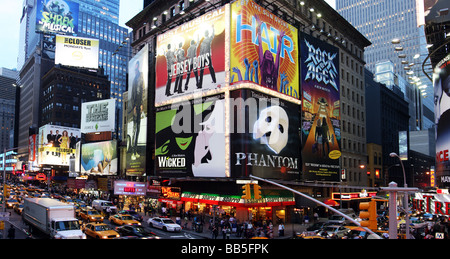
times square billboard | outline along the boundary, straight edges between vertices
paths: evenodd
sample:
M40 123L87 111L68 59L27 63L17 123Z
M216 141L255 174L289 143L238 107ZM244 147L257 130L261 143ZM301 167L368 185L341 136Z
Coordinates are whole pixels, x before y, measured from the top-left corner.
M79 8L79 4L71 1L65 0L38 0L37 3L36 26L36 32L40 32L54 34L69 35L73 35L78 33L78 24Z

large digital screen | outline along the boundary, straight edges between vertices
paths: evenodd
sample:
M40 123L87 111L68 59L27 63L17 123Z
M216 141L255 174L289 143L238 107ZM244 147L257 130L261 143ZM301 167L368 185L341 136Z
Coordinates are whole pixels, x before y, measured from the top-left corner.
M108 131L115 132L116 112L116 102L113 98L108 100L104 100L89 102L82 103L81 118L81 132L84 133L105 132Z
M78 27L79 5L78 3L73 2L66 0L37 0L36 27L37 32L51 33L55 34L72 35L78 33Z
M253 82L259 85L296 98L300 98L299 85L299 74L298 57L299 53L298 42L298 30L293 26L287 23L280 18L260 6L253 1L236 1L232 3L231 36L231 84L244 81Z
M301 56L301 71L302 93L301 97L302 103L302 140L303 178L307 180L339 181L341 149L340 105L339 53L339 49L301 32L300 42Z
M59 64L69 66L98 69L99 61L99 39L84 38L78 37L56 35L56 39L55 64Z
M76 143L80 140L81 136L80 129L65 127L58 126L54 125L45 125L39 129L39 138L38 161L40 165L52 165L69 166L70 158L71 156L75 156L76 148Z
M126 125L127 127L127 134L126 139L127 143L126 164L127 175L132 175L139 176L145 174L146 162L147 128L148 114L148 84L149 62L149 49L147 45L129 61L128 96L127 119Z
M123 195L140 196L144 196L146 195L147 187L147 183L141 182L121 181L115 181L114 184L114 194L117 195Z
M107 176L116 175L118 171L117 140L111 140L113 141L108 141L85 144L82 145L81 150L81 171L80 169L82 175L94 175Z

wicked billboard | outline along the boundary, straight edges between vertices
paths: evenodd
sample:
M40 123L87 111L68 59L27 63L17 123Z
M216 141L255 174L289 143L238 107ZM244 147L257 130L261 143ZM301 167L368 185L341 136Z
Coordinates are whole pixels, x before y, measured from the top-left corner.
M304 180L314 180L339 181L339 176L340 166L339 159L341 156L340 103L339 58L339 50L332 46L316 39L306 34L301 33L300 38L301 60L302 102L302 142L303 176Z
M225 170L225 144L224 105L224 94L201 98L174 104L157 108L156 115L156 143L155 160L156 174L160 176L175 177L227 177Z
M231 136L231 166L232 176L237 178L242 177L247 177L251 174L261 177L266 178L289 180L298 179L301 170L299 128L299 122L300 118L299 113L300 108L299 105L255 91L247 89L242 89L231 92Z
M65 0L38 0L37 3L36 26L36 31L39 32L68 35L72 35L78 33L78 25L79 5L80 4Z

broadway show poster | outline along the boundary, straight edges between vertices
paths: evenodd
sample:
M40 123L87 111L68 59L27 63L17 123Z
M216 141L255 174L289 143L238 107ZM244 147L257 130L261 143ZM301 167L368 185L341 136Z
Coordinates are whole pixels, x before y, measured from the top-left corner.
M299 113L300 109L299 105L258 92L246 89L231 92L232 99L230 108L232 116L231 120L231 166L232 176L238 178L243 177L247 177L251 174L264 178L288 180L294 180L299 179L301 167L299 131L300 114Z
M299 74L298 57L299 53L298 44L298 33L297 29L270 12L250 0L232 2L231 57L231 84L244 81L249 82L253 82L259 85L273 90L299 99L300 95L299 88Z
M304 180L312 180L339 181L340 162L341 152L340 144L341 140L340 119L340 95L339 66L339 50L328 44L302 33L300 38L301 60L302 98L302 142L303 176Z
M435 113L436 133L436 178L437 186L442 187L450 187L450 152L449 154L450 146L450 55L447 55L443 60L438 63L434 71L433 77L434 87Z
M132 58L129 63L128 94L127 120L126 124L127 130L127 134L126 138L127 142L126 165L127 175L140 176L145 173L146 163L147 126L148 110L148 83L149 61L148 44L143 49Z
M226 30L227 26L226 21L226 13L230 11L228 5L207 13L195 19L162 34L157 36L156 79L156 84L155 103L158 105L174 98L191 94L197 91L212 89L216 89L224 86L225 80L225 52Z
M224 119L225 113L224 100L224 94L206 97L183 102L157 108L156 117L156 149L155 153L156 175L164 177L228 177L225 173L225 130Z
M57 34L66 35L73 35L78 33L78 25L79 5L80 4L65 0L37 0L36 28L36 32L40 32Z
M117 142L117 140L110 141L91 143L82 145L81 158L81 175L92 175L109 176L116 175L118 171L117 164L118 166L117 147Z

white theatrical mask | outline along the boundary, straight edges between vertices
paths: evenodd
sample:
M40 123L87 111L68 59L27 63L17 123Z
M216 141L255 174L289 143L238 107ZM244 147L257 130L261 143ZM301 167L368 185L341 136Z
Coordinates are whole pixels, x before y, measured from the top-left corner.
M253 132L253 139L261 139L261 144L265 144L271 148L275 153L279 154L284 148L287 144L288 140L289 118L285 110L278 106L271 106L261 111L259 118L254 125Z

